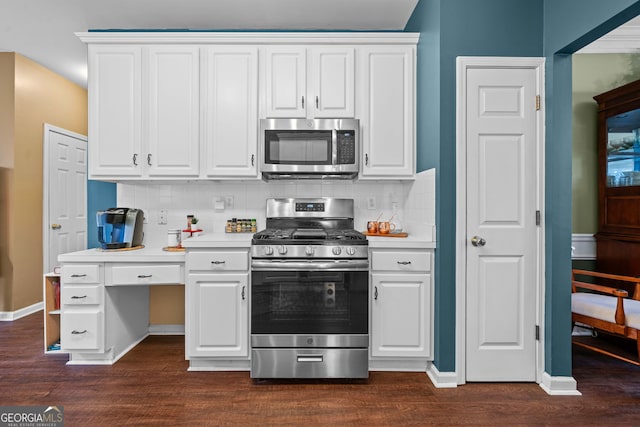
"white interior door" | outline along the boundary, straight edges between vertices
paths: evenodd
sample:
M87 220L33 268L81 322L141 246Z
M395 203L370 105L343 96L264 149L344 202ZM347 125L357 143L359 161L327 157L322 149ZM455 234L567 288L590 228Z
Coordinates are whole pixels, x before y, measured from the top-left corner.
M43 271L50 272L57 264L58 254L86 249L87 240L87 137L45 124L44 135L44 151L45 155L44 180L44 210L43 214L44 226L43 234L44 240L44 262Z
M466 334L466 381L535 381L537 369L536 360L536 324L538 305L538 262L539 228L537 224L539 206L538 127L538 68L486 68L466 69Z

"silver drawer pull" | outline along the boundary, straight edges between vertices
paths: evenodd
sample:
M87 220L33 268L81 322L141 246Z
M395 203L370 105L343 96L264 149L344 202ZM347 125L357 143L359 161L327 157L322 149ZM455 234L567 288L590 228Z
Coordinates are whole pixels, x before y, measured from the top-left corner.
M224 259L223 261L211 261L211 264L217 265L224 264L225 264L225 263Z
M397 261L397 264L402 265L407 265L411 264L411 261Z
M74 295L70 297L72 298L70 299L83 299L87 298L87 295L80 296Z
M79 331L75 330L71 331L71 334L75 335L79 335L87 333L87 330L86 329L82 331Z
M138 275L137 277L141 279L144 278L149 278L153 276L150 274L147 275Z
M87 274L72 274L71 276L72 278L76 278L87 277Z
M321 354L317 355L311 354L307 355L297 355L297 362L302 363L317 362L315 363L321 362L319 363L323 362L323 355Z

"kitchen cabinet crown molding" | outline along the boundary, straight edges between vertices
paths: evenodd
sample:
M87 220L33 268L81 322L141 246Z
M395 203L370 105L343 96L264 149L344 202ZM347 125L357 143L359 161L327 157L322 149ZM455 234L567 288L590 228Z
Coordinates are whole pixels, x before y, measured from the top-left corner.
M191 31L155 31L133 32L122 30L124 31L102 31L76 32L75 34L83 43L100 44L125 43L146 44L251 44L257 45L285 43L301 45L324 44L417 44L421 33L399 32L262 32L225 32Z

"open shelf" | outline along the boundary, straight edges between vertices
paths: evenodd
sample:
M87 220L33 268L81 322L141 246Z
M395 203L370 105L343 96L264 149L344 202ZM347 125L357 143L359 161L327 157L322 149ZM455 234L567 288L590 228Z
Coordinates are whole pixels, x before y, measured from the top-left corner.
M64 353L63 351L57 349L53 350L49 348L57 342L59 348L60 338L60 317L59 292L56 299L56 287L59 291L60 282L60 275L53 273L46 273L43 278L43 291L44 313L44 350L45 354Z

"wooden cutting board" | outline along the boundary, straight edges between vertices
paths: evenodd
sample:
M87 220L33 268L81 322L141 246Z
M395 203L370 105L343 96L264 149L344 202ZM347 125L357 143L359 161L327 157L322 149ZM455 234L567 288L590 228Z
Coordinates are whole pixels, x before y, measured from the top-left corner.
M408 233L404 232L392 233L385 234L375 233L369 233L368 231L364 231L363 234L367 236L384 237L399 237L404 238L408 237Z

